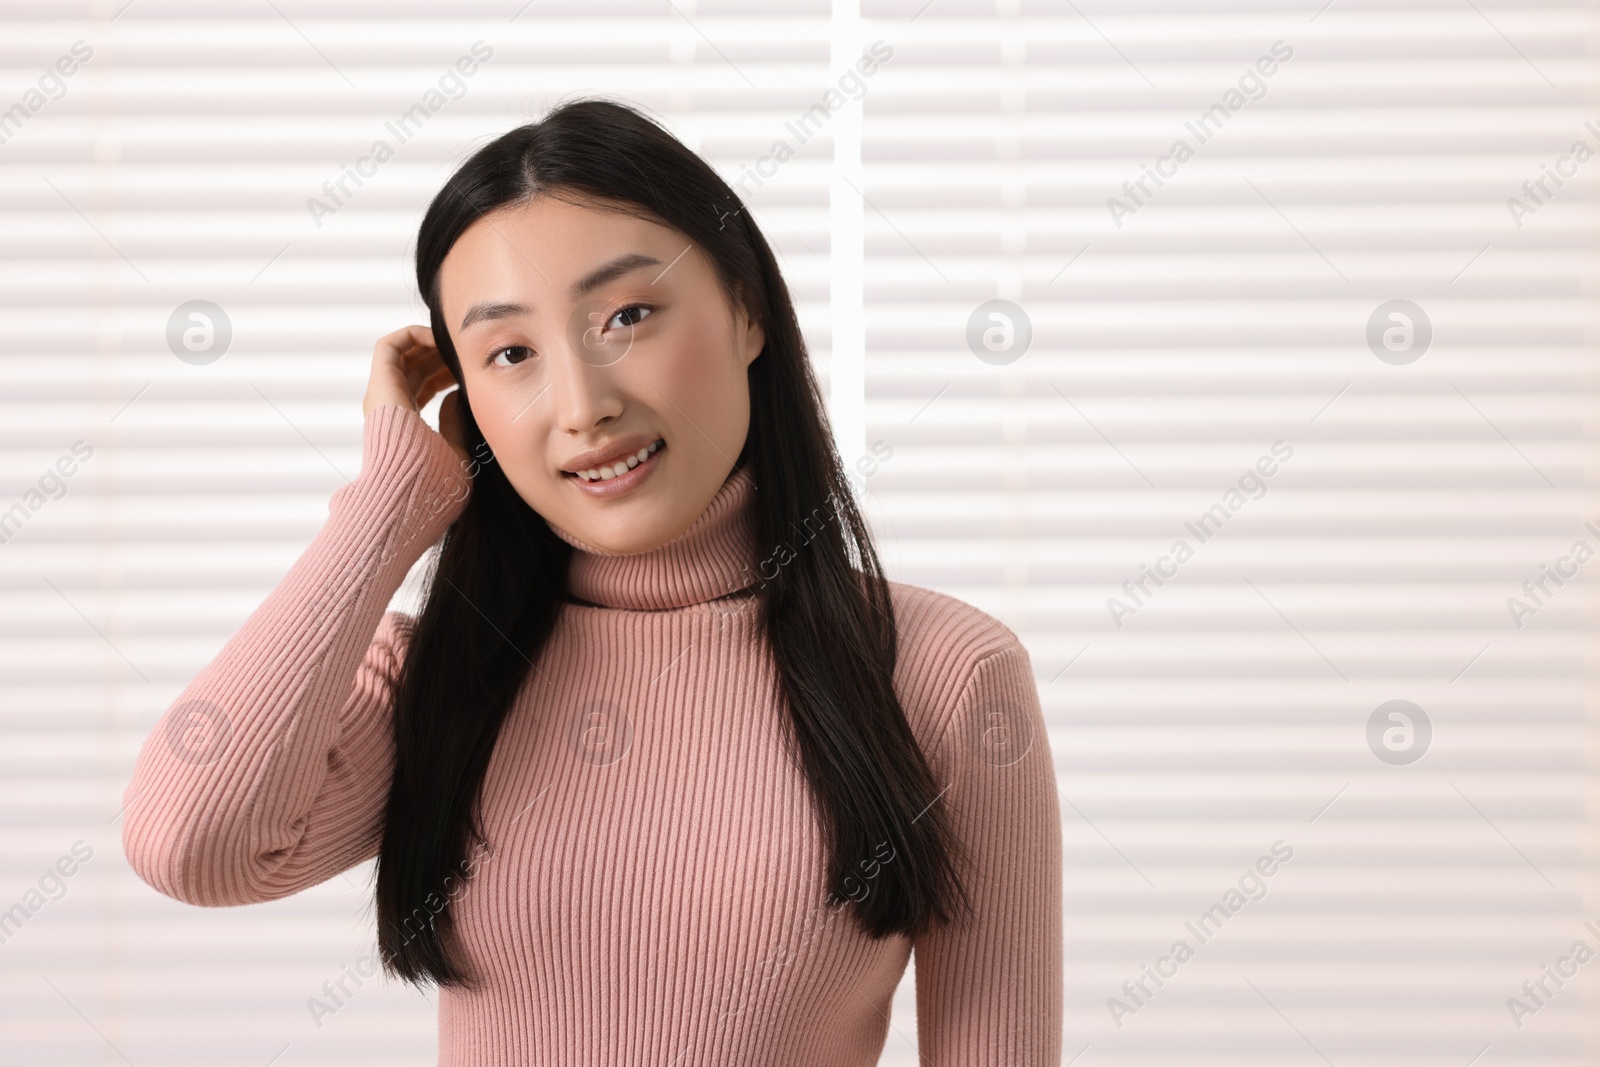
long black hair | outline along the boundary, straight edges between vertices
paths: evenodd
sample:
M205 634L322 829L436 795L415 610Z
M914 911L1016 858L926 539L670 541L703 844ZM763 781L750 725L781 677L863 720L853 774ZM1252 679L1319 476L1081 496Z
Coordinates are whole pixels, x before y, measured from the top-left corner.
M449 249L469 226L489 212L545 195L603 204L677 229L708 253L730 306L746 308L763 326L766 346L748 368L751 425L737 463L752 479L758 544L776 549L806 536L806 542L755 594L788 709L790 750L808 781L828 859L828 904L851 907L863 930L875 938L919 932L972 911L960 874L969 857L936 799L940 792L893 687L897 634L888 583L836 452L789 293L769 245L731 189L710 166L652 119L624 104L590 98L564 104L478 149L453 175L427 208L416 244L416 274L438 349L459 382L465 380L440 307L438 274ZM481 830L481 787L503 720L559 617L572 550L515 491L496 462L478 471L466 506L444 536L401 668L392 684L396 757L377 868L376 899L380 953L387 972L408 981L470 987L478 981L460 957L450 904L486 843ZM460 407L465 444L478 457L489 453L463 388ZM862 871L876 875L865 893Z

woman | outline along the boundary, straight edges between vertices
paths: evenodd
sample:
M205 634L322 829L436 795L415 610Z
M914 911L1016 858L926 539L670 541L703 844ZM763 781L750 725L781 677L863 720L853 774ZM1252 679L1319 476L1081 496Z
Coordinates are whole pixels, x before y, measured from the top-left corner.
M415 265L432 327L409 326L377 342L366 396L361 476L333 494L328 521L286 577L177 700L145 743L126 793L125 850L137 873L160 892L197 905L237 905L286 897L376 856L377 945L388 974L438 985L440 1064L869 1065L886 1045L891 997L915 947L919 1044L927 1065L1057 1065L1062 1038L1060 825L1052 762L1028 655L1009 628L960 600L886 580L830 436L789 295L767 243L717 174L655 123L621 104L580 100L487 144L446 183L422 221ZM417 617L386 609L413 563L443 537ZM435 433L419 410L449 387Z

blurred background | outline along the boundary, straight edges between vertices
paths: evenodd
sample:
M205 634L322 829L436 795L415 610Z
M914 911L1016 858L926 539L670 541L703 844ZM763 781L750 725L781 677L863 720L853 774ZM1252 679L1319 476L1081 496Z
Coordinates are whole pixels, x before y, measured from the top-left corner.
M170 702L281 578L326 518L329 495L359 471L362 394L374 339L424 315L409 268L420 211L474 147L564 100L598 93L646 108L720 169L778 251L830 402L843 458L882 454L860 487L893 577L973 602L1017 630L1031 653L1057 767L1065 838L1066 1064L1430 1064L1591 1064L1599 1052L1596 762L1593 559L1600 551L1593 366L1600 5L1591 0L459 0L449 5L403 0L0 0L0 709L0 1061L7 1064L428 1065L436 1062L433 996L370 979L331 1017L310 1003L374 952L368 867L272 905L210 910L164 899L132 874L120 853L121 797L139 745ZM883 1063L917 1064L912 972L906 973Z

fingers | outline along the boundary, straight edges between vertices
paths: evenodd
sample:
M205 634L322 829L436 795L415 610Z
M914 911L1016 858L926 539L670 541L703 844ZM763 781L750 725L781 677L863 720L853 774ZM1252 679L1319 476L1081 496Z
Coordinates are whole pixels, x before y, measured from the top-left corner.
M443 391L460 387L459 382L435 345L431 328L410 324L382 337L375 343L372 373L363 406L364 413L381 404L398 404L419 412ZM440 431L461 455L465 455L460 424L459 397L446 396L440 410ZM445 433L446 420L452 430Z
M430 355L421 355L409 360L404 369L404 373L409 387L415 392L428 382L441 374L450 375L449 369L437 352Z
M441 359L438 366L424 377L419 374L419 380L414 380L411 371L407 371L408 383L412 383L411 388L418 410L426 406L432 398L442 391L458 384L447 365L443 364Z
M409 325L380 338L375 346L375 356L382 353L398 359L409 352L420 349L436 349L431 328L419 325Z
M405 372L416 362L432 359L441 359L434 344L431 330L424 326L411 325L384 336L375 343L373 353L373 370L377 372L386 367Z
M380 337L374 345L371 371L363 404L364 414L381 405L399 405L417 411L442 389L454 380L435 345L430 327L412 324Z
M375 370L380 364L399 372L417 409L421 408L442 389L458 383L434 343L431 329L418 325L409 325L379 339L374 350Z
M451 385L457 384L448 367L441 363L430 368L425 366L408 372L408 381L414 382L414 390L420 395L425 390L430 396Z

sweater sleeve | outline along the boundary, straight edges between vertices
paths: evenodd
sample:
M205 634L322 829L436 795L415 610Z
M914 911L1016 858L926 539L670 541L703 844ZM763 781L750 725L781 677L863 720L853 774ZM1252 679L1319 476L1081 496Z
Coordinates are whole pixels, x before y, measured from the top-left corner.
M974 862L964 874L975 917L964 924L935 928L914 942L919 1051L924 1067L1057 1067L1061 1056L1063 1005L1061 820L1053 760L1028 652L1016 640L979 661L936 748L934 766L949 775L943 798L954 829Z
M360 476L331 494L328 519L286 575L161 717L143 743L124 795L123 851L138 876L165 895L199 906L237 905L279 899L326 880L377 854L393 763L393 737L387 681L398 673L410 631L411 617L385 609L411 567L461 513L470 490L470 477L448 444L409 408L386 404L369 411L364 422Z

